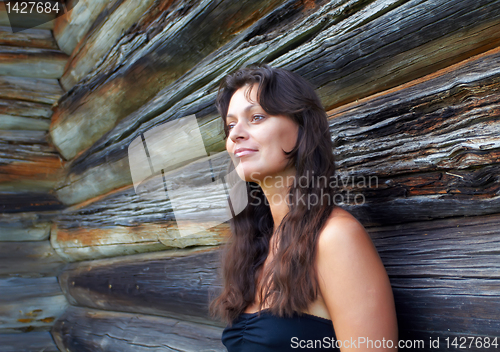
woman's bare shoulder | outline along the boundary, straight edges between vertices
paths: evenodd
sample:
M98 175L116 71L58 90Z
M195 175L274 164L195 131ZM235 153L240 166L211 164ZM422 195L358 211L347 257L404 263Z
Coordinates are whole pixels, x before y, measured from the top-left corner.
M317 262L318 282L321 294L329 315L334 323L337 338L341 340L363 336L368 336L374 340L383 338L397 340L397 325L394 304L390 282L382 262L372 241L366 230L356 218L343 209L335 208L319 236L318 243Z
M359 223L358 221L352 214L345 210L337 206L332 210L332 211L327 222L330 223L339 221L344 220L349 220L354 221Z
M369 237L363 225L351 214L347 211L339 207L334 208L320 234L319 239L320 244L325 242L350 241L362 240L366 241Z
M352 215L348 212L338 207L333 211L319 235L317 243L317 263L319 268L328 268L328 270L336 270L346 272L352 268L351 263L355 262L358 264L365 263L363 270L372 271L381 271L382 267L381 261L376 249L369 235L363 225Z

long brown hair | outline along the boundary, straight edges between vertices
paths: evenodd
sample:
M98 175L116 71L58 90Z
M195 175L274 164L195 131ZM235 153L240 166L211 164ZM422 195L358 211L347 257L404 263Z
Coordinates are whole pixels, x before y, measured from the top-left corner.
M264 302L268 303L270 312L279 316L288 316L306 309L317 298L318 287L315 263L317 239L334 206L333 202L335 190L329 184L335 173L333 146L325 111L312 85L300 76L290 71L263 64L242 68L224 78L220 85L216 101L217 108L223 120L225 137L229 134L226 119L230 100L235 91L248 85L246 92L247 99L254 83L258 83L257 99L264 111L271 115L286 115L300 126L296 146L289 152L284 152L296 169L295 181L288 191L289 211L276 230L279 245L276 254L264 272L259 297L260 311ZM231 236L224 249L222 262L223 290L210 304L210 313L229 324L253 302L256 294L256 283L268 254L274 225L269 205L261 188L255 183L246 181L249 203L245 209L230 220Z

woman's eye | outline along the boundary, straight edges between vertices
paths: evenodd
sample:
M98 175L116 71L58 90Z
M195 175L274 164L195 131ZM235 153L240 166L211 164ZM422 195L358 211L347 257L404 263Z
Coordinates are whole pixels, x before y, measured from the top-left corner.
M259 121L265 118L263 115L254 115L252 121Z
M258 122L266 118L265 117L264 115L253 115L251 119L251 122ZM236 124L237 123L232 122L232 123L227 124L228 130L230 130L234 128Z

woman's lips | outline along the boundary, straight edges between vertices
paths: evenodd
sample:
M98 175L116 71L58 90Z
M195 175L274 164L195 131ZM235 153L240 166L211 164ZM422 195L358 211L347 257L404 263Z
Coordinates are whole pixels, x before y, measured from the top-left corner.
M234 155L239 158L252 154L256 152L257 152L257 150L244 148L240 148L235 150Z

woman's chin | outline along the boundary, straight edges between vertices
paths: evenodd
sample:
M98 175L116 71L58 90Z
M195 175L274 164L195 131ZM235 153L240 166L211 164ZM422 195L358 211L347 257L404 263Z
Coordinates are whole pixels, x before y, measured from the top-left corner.
M260 172L251 169L247 167L243 168L241 164L236 168L236 170L238 175L243 181L250 182L258 182L259 179L258 175L260 175Z
M242 173L238 173L238 175L240 178L242 180L246 182L256 182L256 181L252 179L251 174L252 173Z

